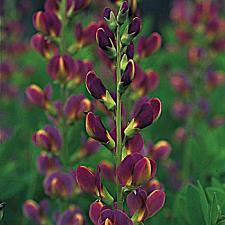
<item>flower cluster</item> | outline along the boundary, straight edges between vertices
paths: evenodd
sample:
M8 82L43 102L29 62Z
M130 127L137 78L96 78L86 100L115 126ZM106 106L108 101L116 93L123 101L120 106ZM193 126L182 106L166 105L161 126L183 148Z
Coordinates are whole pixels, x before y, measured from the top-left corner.
M224 73L218 70L216 64L217 57L221 51L225 50L225 36L224 29L225 20L220 17L219 8L219 1L205 1L193 3L190 3L186 1L175 1L171 13L171 19L173 20L175 29L174 32L175 36L178 41L177 44L170 45L168 48L171 53L183 58L186 62L186 66L179 70L177 69L171 71L170 82L172 87L177 95L172 105L172 113L175 118L181 121L181 126L175 130L175 140L187 146L186 143L192 138L197 140L199 135L195 125L202 119L206 121L209 127L216 127L224 124L225 120L223 115L220 115L220 112L216 112L210 99L210 98L220 87L225 81L225 77ZM184 177L187 181L190 177L190 170L188 173L188 168L190 168L191 160L186 151L183 151L184 157L183 168L182 172Z
M184 50L184 54L188 61L188 67L186 71L177 71L172 73L170 80L172 86L179 95L180 97L175 100L172 107L172 111L174 116L179 119L186 120L193 115L196 117L201 117L206 118L210 125L213 120L212 111L208 97L217 87L224 83L225 79L224 73L215 69L214 62L217 56L217 54L225 49L225 41L224 26L225 22L219 15L219 3L209 1L193 4L188 4L184 1L175 1L174 5L171 12L171 17L176 27L175 30L175 34L180 43L180 45L174 47L178 49L182 46Z
M43 187L46 195L59 202L68 202L64 208L57 212L55 212L56 224L62 225L69 224L85 225L84 217L81 211L77 206L69 205L69 200L73 200L80 191L72 167L73 163L96 152L100 145L92 139L82 138L82 132L72 133L72 126L85 118L85 113L89 112L93 107L91 101L86 98L84 94L78 94L76 89L83 84L87 72L91 70L93 66L92 62L88 59L82 59L72 57L79 52L85 51L84 47L92 44L95 39L95 33L98 27L98 23L92 22L84 29L81 23L74 24L74 18L86 8L90 2L89 0L45 0L44 11L39 11L33 14L33 24L37 32L31 39L31 44L34 50L42 56L47 62L46 70L53 83L47 84L44 88L36 84L32 84L26 88L26 95L29 103L37 106L46 113L49 124L38 130L33 134L32 139L34 145L41 150L37 159L37 165L39 173L44 176L43 183ZM28 200L24 205L24 212L27 218L35 221L39 224L51 224L51 219L46 211L42 209L42 204L39 205L32 200ZM71 24L74 28L75 32L73 33L75 40L70 44L67 38L67 31L71 30ZM69 142L76 137L76 149L71 149ZM54 210L60 210L54 207Z
M135 60L138 61L152 54L159 49L161 42L161 38L158 33L154 33L148 38L142 37L138 43L138 54L135 56L133 41L141 30L141 21L140 17L129 18L129 4L127 0L119 4L118 14L114 14L113 10L108 7L104 9L103 16L105 21L96 33L96 39L99 46L99 54L114 75L115 85L113 85L115 92L111 91L104 83L102 77L98 75L93 71L88 72L86 78L86 86L88 91L96 101L99 109L108 114L109 122L109 127L104 124L100 116L92 110L86 114L86 130L88 135L107 148L116 159L114 165L107 161L103 161L97 165L96 171L86 166L79 166L75 174L77 183L80 187L82 191L90 194L96 197L97 201L91 204L89 210L89 216L93 224L116 224L121 225L128 224L132 225L146 220L154 215L163 207L165 200L165 194L161 184L155 179L156 171L156 164L155 160L167 158L171 149L169 144L164 141L155 145L153 149L149 150L144 149L144 141L140 132L158 119L161 113L161 101L157 98L151 98L143 97L148 91L153 89L157 86L158 80L158 75L153 71L144 72ZM128 101L135 102L134 107L131 114L129 114L128 102L122 101L131 88L133 88L133 94ZM109 191L104 183L104 179L111 181L117 187L115 193ZM125 203L129 211L125 210Z

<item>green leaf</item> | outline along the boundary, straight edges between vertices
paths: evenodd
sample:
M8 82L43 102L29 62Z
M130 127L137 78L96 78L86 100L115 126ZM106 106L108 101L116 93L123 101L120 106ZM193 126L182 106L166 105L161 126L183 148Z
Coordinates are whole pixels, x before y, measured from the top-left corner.
M209 225L210 224L209 215L209 207L205 192L202 186L199 181L197 181L199 194L201 206L203 215L204 215L205 224Z
M211 225L215 225L218 220L218 219L221 215L221 212L220 207L217 202L217 200L216 193L214 193L213 199L210 210L210 219Z
M188 187L186 199L187 203L187 208L189 216L191 219L191 224L194 225L194 224L199 225L205 225L204 218L201 208L201 204L199 194L198 188L192 185L189 185Z

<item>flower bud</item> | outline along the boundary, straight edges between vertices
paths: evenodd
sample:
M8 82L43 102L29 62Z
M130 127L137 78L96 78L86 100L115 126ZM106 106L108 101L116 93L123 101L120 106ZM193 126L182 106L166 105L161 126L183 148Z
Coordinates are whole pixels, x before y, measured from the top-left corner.
M117 26L117 24L115 16L113 12L110 8L106 7L104 10L103 15L103 17L109 27L111 31L115 31Z
M66 55L66 54L61 56L59 55L54 56L49 62L47 66L47 70L52 79L55 80L63 81L72 79L74 77L75 67L74 61L72 57L70 55Z
M58 48L45 37L41 34L38 33L34 35L31 40L31 44L34 49L44 57L48 59L49 59L55 55L58 54Z
M96 33L96 39L99 46L108 56L110 58L115 58L116 56L116 50L114 45L111 39L103 28L99 28Z
M47 87L43 90L38 86L34 84L32 85L30 85L26 90L26 95L28 99L32 104L36 105L45 109L48 109L49 103L49 101L51 97L51 86L45 86Z
M124 132L127 137L129 138L135 136L133 135L139 131L139 130L144 128L152 124L154 120L156 120L159 116L161 112L161 103L159 99L157 98L153 98L150 100L148 100L145 98L140 100L137 103L133 114L133 118L131 121L128 125Z
M127 64L125 69L122 75L119 88L120 88L120 92L123 93L129 85L130 85L134 78L135 70L134 63L132 59L130 59Z
M100 217L101 211L104 205L99 201L92 203L89 208L89 217L94 225L98 225L98 220Z
M104 104L107 109L111 111L115 109L116 104L114 100L108 90L106 90L101 80L97 77L93 71L91 71L87 74L86 81L86 85L87 89L92 96L97 99L102 103Z
M121 25L125 22L128 16L129 6L127 1L124 1L121 6L118 13L117 18L118 23Z
M72 195L74 190L74 184L75 186L74 180L71 174L58 171L59 172L54 172L47 176L44 181L44 185L45 193L51 196L54 196L62 198L66 198Z
M133 59L134 55L134 45L132 41L127 47L126 52L127 58L129 59Z
M135 17L131 22L127 28L126 28L124 33L123 34L121 38L121 41L123 45L127 45L137 36L141 29L141 19L139 17Z
M110 135L108 131L107 132L99 117L94 115L92 112L89 112L86 117L86 129L89 136L96 140L100 142L108 148L108 149L113 150L115 146L115 142L114 141Z
M49 35L55 37L59 36L61 31L61 23L58 17L53 13L49 12L45 12L39 11L40 12L36 12L33 16L33 22L34 26L37 30L41 32L45 35Z
M72 96L70 96L65 103L64 107L64 111L65 117L67 121L67 123L71 124L72 123L76 120L78 120L83 117L85 113L91 110L91 102L83 95L76 96L74 95Z
M59 159L57 157L48 155L46 152L42 152L38 157L37 163L38 165L38 169L41 174L46 175L51 173L55 171L58 171L61 167L61 163Z
M82 214L81 210L77 208L73 205L70 205L68 209L63 212L59 217L57 221L57 225L83 225L85 224L84 217Z
M140 38L140 39L138 43L138 53L141 58L147 57L157 51L161 46L161 41L162 43L161 37L158 33L154 32L153 32L149 38L143 38L145 37Z
M52 152L56 152L61 148L62 144L62 138L60 133L56 127L48 125L42 130L40 130L35 133L34 134L32 138L33 140L33 142L37 147L42 148L45 150L51 151Z
M171 145L166 141L163 140L158 142L153 146L151 153L151 157L155 160L163 160L167 159L169 154L170 154L171 150Z
M149 180L142 188L147 192L145 193L149 194L154 191L157 190L163 190L163 186L159 181L155 179L153 179Z

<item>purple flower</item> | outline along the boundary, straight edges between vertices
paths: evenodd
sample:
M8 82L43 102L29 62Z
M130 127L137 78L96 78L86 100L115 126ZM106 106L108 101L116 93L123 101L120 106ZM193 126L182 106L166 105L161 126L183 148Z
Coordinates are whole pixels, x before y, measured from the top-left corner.
M83 95L77 95L79 96L72 95L74 96L70 96L65 103L64 108L64 112L67 122L70 123L75 122L73 121L78 120L84 116L85 112L87 112L91 110L91 102Z
M75 72L75 66L73 58L69 55L65 54L61 56L59 55L54 56L49 62L47 66L47 70L49 74L53 80L61 80L59 81L72 80L70 79L74 78Z
M46 86L43 91L39 86L38 86L34 84L32 85L30 85L26 90L26 95L29 101L33 104L41 107L45 109L49 109L50 104L49 100L50 101L52 93L52 89L50 85Z
M95 36L96 32L98 28L98 24L95 22L91 22L87 27L83 29L82 24L80 23L76 24L75 29L75 33L77 44L77 48L80 48L90 44L94 42L96 37Z
M162 42L160 34L153 32L150 37L146 38L145 37L141 37L138 43L138 53L140 57L147 57L157 51L161 46L161 42Z
M167 159L171 151L171 146L167 141L161 140L163 141L158 141L153 147L150 151L151 158L155 160L163 160Z
M33 22L34 26L37 30L41 32L45 35L49 35L55 37L55 36L59 36L61 31L61 22L57 16L53 13L52 12L48 12L38 11L40 12L36 12L33 16Z
M136 221L139 222L144 221L156 214L163 206L165 201L165 194L163 191L157 190L153 191L150 195L147 196L147 194L142 188L138 188L138 189L131 193L127 195L127 205L132 216L136 213L137 213Z
M51 196L56 196L62 198L66 198L72 195L74 191L74 187L75 183L73 178L71 174L58 171L56 171L47 176L44 181L44 185L45 193Z
M127 88L130 85L134 78L135 70L134 63L132 59L131 58L128 62L124 71L121 78L121 82L120 85L123 90Z
M59 15L60 11L60 6L61 0L46 0L44 5L45 11L53 13L57 15ZM74 10L75 2L74 0L66 0L66 15L69 16L72 12Z
M36 202L32 200L28 200L24 203L23 208L23 212L24 214L27 218L36 222L39 224L46 220L47 214L49 210L49 205L47 200L42 200L39 205L37 202Z
M156 165L154 161L145 157L138 153L133 153L133 154L126 156L117 168L116 172L120 183L123 186L132 186L136 187L142 185L155 176L156 170Z
M38 167L39 172L44 175L46 175L52 173L52 172L60 170L61 166L62 166L60 160L55 156L48 155L46 152L42 152L38 157L37 161Z
M85 224L83 215L80 209L76 208L74 205L70 205L68 209L61 214L57 220L57 225L83 225Z
M161 112L161 103L159 99L157 98L153 98L149 100L146 98L142 98L136 103L135 108L133 114L133 118L126 128L124 132L126 136L130 138L131 137L141 129L142 129L152 124L159 116Z
M41 34L37 33L32 37L31 42L32 47L43 56L48 59L49 59L55 55L58 54L58 48L45 37Z
M33 142L36 146L52 152L56 152L61 148L62 144L62 138L60 133L57 128L53 126L48 125L42 130L40 130L34 133L33 138L32 136Z

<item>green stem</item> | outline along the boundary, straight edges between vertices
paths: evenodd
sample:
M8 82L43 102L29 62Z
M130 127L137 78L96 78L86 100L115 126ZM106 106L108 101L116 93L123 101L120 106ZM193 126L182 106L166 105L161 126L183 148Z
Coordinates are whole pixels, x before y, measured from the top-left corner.
M121 59L121 52L120 46L121 48L120 33L120 27L118 23L117 28L116 42L117 48L117 61L116 65L117 85L117 95L116 114L116 132L117 136L116 147L116 165L117 167L120 163L122 159L122 143L121 124L122 120L121 111L121 95L119 89L119 85L121 78L121 71L120 67ZM118 176L117 179L117 201L118 207L119 209L123 209L123 197L122 188L118 180Z

